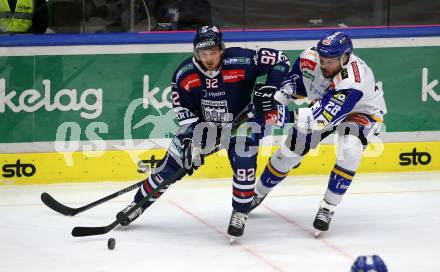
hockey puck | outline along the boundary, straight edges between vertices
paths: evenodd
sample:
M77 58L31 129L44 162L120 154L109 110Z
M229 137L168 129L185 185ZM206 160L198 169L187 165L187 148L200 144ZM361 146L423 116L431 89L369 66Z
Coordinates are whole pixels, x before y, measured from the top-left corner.
M115 247L116 242L114 238L109 238L108 241L108 248L109 250L113 250Z

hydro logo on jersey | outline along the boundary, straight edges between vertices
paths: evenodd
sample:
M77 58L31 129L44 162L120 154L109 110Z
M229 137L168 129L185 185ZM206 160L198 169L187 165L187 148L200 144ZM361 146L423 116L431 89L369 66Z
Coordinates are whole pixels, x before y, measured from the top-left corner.
M216 98L221 97L226 95L226 92L225 91L221 91L211 92L206 90L202 90L201 93L202 98Z

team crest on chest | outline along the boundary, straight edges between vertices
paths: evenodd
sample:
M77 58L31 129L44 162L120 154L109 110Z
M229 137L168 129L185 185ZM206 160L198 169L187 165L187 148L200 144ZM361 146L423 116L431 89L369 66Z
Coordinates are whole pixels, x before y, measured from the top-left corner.
M202 99L201 104L205 121L209 122L218 123L224 123L232 121L231 114L228 113L228 104L226 100L215 101Z

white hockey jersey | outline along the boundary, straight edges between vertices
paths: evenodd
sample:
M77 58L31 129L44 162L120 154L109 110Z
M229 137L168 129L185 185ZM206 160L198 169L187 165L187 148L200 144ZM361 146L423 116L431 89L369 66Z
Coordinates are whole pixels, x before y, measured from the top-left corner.
M319 55L313 48L309 48L301 53L275 96L276 100L285 106L290 102L295 99L307 97L310 100L316 102L311 108L299 108L298 125L300 126L301 121L308 122L310 127L318 130L337 125L343 121L350 113L359 113L364 114L381 123L386 112L387 112L382 90L376 86L374 76L370 67L361 59L352 53L349 60L339 73L331 79L325 78L320 68ZM311 125L311 118L313 121Z

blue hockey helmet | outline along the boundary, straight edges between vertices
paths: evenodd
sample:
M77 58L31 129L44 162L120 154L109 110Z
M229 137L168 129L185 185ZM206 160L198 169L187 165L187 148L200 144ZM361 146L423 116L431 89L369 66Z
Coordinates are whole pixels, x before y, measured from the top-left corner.
M193 40L194 51L194 55L198 58L198 56L197 52L203 50L205 50L217 47L223 50L224 48L223 35L222 33L217 26L212 25L209 25L198 28L195 36Z
M387 268L383 260L377 255L372 255L370 256L360 256L356 259L351 268L351 272L388 272Z
M339 58L346 54L350 55L353 51L353 47L351 39L347 34L340 31L332 31L327 33L321 38L316 47L318 52L319 56L327 58Z

